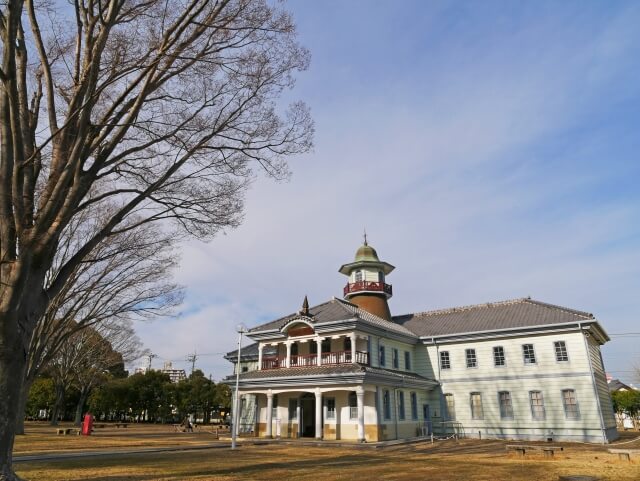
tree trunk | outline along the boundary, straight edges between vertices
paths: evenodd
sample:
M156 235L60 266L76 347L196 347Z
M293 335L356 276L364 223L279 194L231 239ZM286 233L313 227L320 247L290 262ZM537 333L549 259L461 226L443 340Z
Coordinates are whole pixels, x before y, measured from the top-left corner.
M63 408L64 398L65 391L63 386L56 385L56 399L52 411L52 417L50 423L53 427L58 425L58 419L60 415L61 408Z
M17 321L9 316L5 315L0 318L0 390L2 394L2 401L0 405L0 481L17 481L21 480L12 470L12 454L15 435L16 421L22 414L20 407L22 385L26 366L26 352L24 348L24 343L19 340L17 331L11 332Z
M79 427L82 423L82 419L83 419L82 415L87 398L89 393L87 389L82 389L80 393L79 399L76 408L75 419L74 424Z
M35 379L30 379L27 377L24 382L21 389L19 410L19 414L16 420L16 435L24 435L25 433L24 425L26 413L26 406L30 389Z

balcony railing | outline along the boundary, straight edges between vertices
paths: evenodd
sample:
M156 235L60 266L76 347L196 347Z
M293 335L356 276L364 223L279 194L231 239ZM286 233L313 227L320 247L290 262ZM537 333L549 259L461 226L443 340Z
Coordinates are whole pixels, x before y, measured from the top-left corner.
M347 364L352 362L352 351L339 351L337 352L325 352L321 354L321 365L332 365ZM306 354L304 355L290 355L290 368L318 366L318 354ZM261 369L264 370L286 368L286 356L270 356L268 357L263 357ZM368 365L368 352L355 351L355 362L362 364Z
M363 281L359 281L354 283L349 283L344 287L343 292L344 297L348 294L352 293L365 291L382 292L390 296L392 295L392 286L383 282Z

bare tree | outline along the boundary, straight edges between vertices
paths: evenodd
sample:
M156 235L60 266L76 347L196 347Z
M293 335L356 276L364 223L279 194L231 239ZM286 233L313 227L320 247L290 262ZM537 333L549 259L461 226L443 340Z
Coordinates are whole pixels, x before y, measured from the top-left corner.
M22 410L26 405L28 392L35 379L50 362L63 342L79 330L89 326L99 327L105 321L112 331L119 325L123 328L129 325L131 320L142 319L172 314L172 309L182 301L182 289L170 280L172 271L177 263L177 256L173 248L175 241L150 223L133 230L105 239L77 268L64 287L49 304L46 312L36 325L30 343L25 378L21 395ZM65 264L66 256L75 251L75 246L90 234L91 223L81 216L71 222L64 233L48 279L56 279L56 269ZM17 419L16 433L24 434L24 415Z
M51 359L48 368L54 382L56 397L56 401L53 408L51 423L57 426L59 410L64 404L65 395L68 389L73 386L77 388L80 394L76 412L76 424L80 423L82 409L92 389L101 381L105 379L108 369L128 360L133 360L141 356L141 344L131 327L120 322L114 323L105 322L96 327L89 327L73 331L72 325L66 329L74 333L66 337ZM77 324L70 320L69 324Z
M56 11L60 4L25 0L5 0L0 9L0 36L2 40L0 84L0 480L15 480L11 458L21 387L31 337L37 323L78 267L107 237L124 233L149 222L170 221L178 232L208 238L223 228L237 225L241 215L243 193L253 178L252 165L259 165L269 176L285 177L287 157L309 151L313 127L305 105L294 103L281 117L277 103L284 88L291 87L295 71L306 68L309 54L296 43L294 24L288 14L264 0L96 0L75 0L67 10ZM86 209L110 213L97 223L95 233L83 240L51 279L47 279L65 227Z

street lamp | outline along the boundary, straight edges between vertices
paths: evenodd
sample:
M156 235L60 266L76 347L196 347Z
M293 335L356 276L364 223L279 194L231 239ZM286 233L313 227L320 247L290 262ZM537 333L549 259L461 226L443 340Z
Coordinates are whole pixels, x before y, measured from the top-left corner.
M239 414L239 380L241 365L240 367L242 335L247 332L245 325L241 323L236 326L236 330L239 334L238 339L238 344L236 368L236 376L235 395L233 411L232 430L232 442L231 449L236 449L236 439L238 430Z

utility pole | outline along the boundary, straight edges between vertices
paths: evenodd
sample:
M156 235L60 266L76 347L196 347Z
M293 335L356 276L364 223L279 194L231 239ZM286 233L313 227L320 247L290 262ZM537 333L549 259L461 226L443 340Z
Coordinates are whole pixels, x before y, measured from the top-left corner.
M186 360L192 364L191 373L192 375L195 369L195 363L198 358L197 354L194 350L194 353L188 356Z
M151 353L147 355L148 360L148 364L147 371L148 373L151 369L152 361L153 358L159 357L156 355Z

